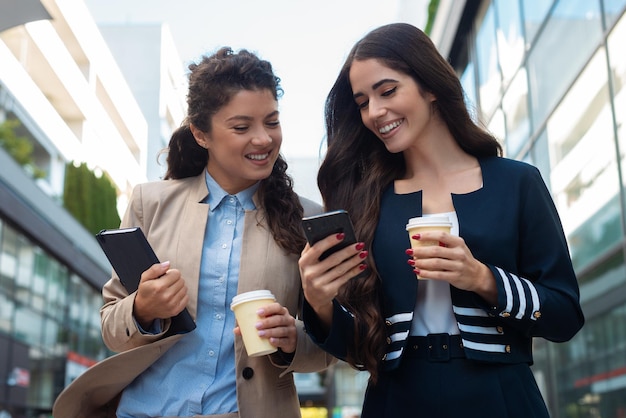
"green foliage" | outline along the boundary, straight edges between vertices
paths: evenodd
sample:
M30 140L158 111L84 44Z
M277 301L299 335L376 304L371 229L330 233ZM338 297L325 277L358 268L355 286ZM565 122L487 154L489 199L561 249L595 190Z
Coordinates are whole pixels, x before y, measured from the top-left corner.
M15 130L21 125L18 119L8 119L0 124L0 146L5 149L8 154L29 173L35 178L44 178L47 174L35 165L32 156L34 148L33 144L25 137L21 137L17 135Z
M103 229L119 228L120 220L117 210L117 195L116 190L109 178L104 175L99 177L87 167L85 162L78 166L71 164L66 164L63 200L64 206L87 230L94 234Z
M424 31L426 34L430 36L436 15L439 6L440 0L430 0L430 2L428 6L428 16Z

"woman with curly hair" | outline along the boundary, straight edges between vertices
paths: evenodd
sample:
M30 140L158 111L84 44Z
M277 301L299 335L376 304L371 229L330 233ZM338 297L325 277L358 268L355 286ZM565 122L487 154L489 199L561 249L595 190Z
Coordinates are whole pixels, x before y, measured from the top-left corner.
M121 227L139 226L163 263L154 265L142 274L138 290L129 295L115 273L103 289L104 304L101 310L103 340L110 349L120 353L99 363L67 387L55 404L54 417L139 417L176 416L275 418L279 413L287 417L300 417L300 409L292 372L310 372L324 369L335 361L305 335L302 323L295 318L303 296L297 261L305 243L300 223L302 216L320 212L318 204L299 197L293 190L286 163L280 153L282 137L278 106L281 88L270 63L243 49L236 53L227 47L189 67L188 115L183 125L173 134L169 144L165 180L141 184L135 188ZM279 349L275 353L259 357L248 357L229 302L239 293L260 289L270 290L277 300L261 309L257 328L260 336ZM186 307L196 323L195 330L181 334L172 330L172 319Z

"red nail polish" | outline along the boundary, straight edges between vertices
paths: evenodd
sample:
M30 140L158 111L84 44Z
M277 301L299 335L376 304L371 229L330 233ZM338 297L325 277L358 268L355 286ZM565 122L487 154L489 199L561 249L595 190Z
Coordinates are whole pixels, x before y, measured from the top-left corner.
M365 244L361 242L356 244L355 249L359 251L360 251L361 249L362 251L365 246Z
M413 235L412 238L416 240L419 240L421 238L421 234L415 234L417 235Z
M343 240L345 238L345 234L343 233L338 233L336 236L337 240Z
M360 258L363 259L367 257L368 255L368 251L362 251L359 255Z
M407 263L412 266L416 265L415 264L415 261L413 259L409 259L408 261L407 259Z
M412 254L413 256L413 249L409 249L405 250L405 252L406 254L411 256Z
M418 275L420 274L420 270L416 268L413 270L414 273Z
M365 264L360 264L359 267L360 270L363 271L366 269L367 269L367 265Z

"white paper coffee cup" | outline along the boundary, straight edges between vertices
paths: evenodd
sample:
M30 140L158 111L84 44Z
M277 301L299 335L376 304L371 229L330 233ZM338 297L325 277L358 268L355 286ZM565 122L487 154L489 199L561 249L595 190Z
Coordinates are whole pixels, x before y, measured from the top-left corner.
M416 249L420 247L428 246L439 245L439 241L423 240L424 239L416 240L412 238L414 235L429 231L441 231L449 233L451 232L452 224L448 216L426 216L422 217L410 218L406 226L411 244L411 249Z
M276 347L272 346L268 338L261 338L258 334L255 324L261 319L257 313L259 309L272 303L276 300L273 294L268 290L256 290L236 295L232 300L231 305L231 309L234 313L241 332L245 348L249 357L254 357L266 355L277 351Z

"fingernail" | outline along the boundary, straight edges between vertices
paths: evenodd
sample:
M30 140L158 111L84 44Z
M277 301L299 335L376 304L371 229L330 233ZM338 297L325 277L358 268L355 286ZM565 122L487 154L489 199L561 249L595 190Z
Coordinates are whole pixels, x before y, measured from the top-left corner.
M405 253L408 255L413 255L413 249L409 249L405 250Z
M368 251L362 251L359 255L360 258L363 259L367 257L368 255Z
M359 267L360 270L363 271L366 269L367 269L367 265L365 264L360 264Z
M265 311L262 307L260 310L259 308L256 312L258 316L263 316L265 312Z
M255 325L255 329L256 328L258 329L262 327L262 323L261 322L257 322Z
M418 275L420 274L420 270L416 268L412 270L414 271L413 272Z
M166 268L168 268L170 265L170 261L165 261L161 263L161 267Z
M407 259L407 263L412 266L416 265L415 264L415 261L413 259L409 259L408 261Z
M345 234L343 233L338 233L336 236L337 240L343 240L345 238Z
M413 235L412 238L416 240L418 240L422 237L421 236L420 234L415 234L417 235Z
M442 247L447 247L447 245L441 242L439 242L439 246Z
M258 333L259 336L263 336L266 335L266 331L264 330L259 330Z
M365 246L365 244L361 242L355 245L355 249L359 251L363 249Z

